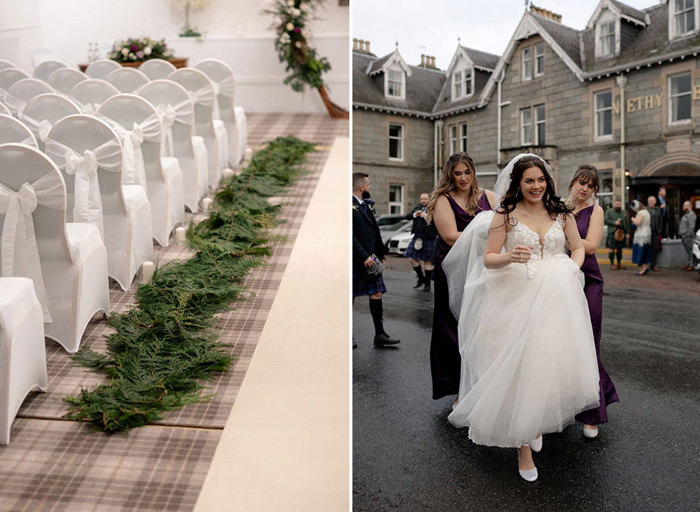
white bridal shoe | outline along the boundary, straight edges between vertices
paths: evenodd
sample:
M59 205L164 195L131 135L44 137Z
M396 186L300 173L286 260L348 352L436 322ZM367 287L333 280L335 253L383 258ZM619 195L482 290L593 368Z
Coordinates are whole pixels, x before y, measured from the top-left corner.
M590 439L595 438L598 436L598 427L596 426L592 426L592 428L588 428L585 426L583 426L583 436Z
M538 476L538 471L536 467L532 469L525 469L527 470L518 469L520 476L525 480L529 482L533 482L537 480ZM531 442L526 442L521 446L527 446L532 448ZM540 450L541 448L541 441L540 442ZM539 439L541 439L541 435Z
M535 439L531 441L530 442L530 447L533 452L538 453L542 450L543 444L543 437L544 436L540 435Z

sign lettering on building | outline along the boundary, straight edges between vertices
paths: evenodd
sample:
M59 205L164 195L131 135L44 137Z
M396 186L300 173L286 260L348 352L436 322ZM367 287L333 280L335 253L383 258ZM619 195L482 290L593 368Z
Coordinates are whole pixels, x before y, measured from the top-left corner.
M649 95L634 97L626 99L626 112L629 113L659 107L662 105L663 99L663 93L656 93ZM694 101L700 99L700 84L693 86L692 94L692 98ZM613 112L618 115L620 111L620 101L616 100L613 104Z

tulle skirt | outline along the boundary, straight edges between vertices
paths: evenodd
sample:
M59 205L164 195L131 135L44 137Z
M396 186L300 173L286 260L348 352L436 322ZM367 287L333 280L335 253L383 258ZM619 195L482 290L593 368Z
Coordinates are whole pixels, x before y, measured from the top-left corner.
M576 264L564 254L532 261L528 265L512 264L503 269L492 270L486 269L473 290L465 289L465 299L459 321L460 350L462 361L459 402L448 420L458 427L469 426L469 438L476 443L489 446L518 447L542 433L558 432L573 421L577 413L599 404L599 377L592 329L586 300L583 290L583 277Z

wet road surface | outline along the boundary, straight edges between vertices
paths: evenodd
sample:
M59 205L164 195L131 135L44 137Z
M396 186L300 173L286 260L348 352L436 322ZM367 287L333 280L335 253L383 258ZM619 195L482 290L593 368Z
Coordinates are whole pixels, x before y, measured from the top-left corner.
M598 439L583 439L580 424L569 426L562 433L545 435L542 453L533 455L540 475L536 483L527 483L518 476L516 450L484 447L471 443L466 429L456 429L446 420L454 396L432 401L429 364L429 347L432 316L432 293L412 289L416 279L405 260L389 257L385 278L389 291L384 297L385 329L403 342L396 348L375 349L372 345L373 330L366 297L357 298L354 307L353 332L359 348L353 351L353 511L479 511L483 510L568 511L633 511L700 510L700 276L672 270L638 278L632 269L613 272L604 267L605 288L602 350L603 360L620 394L620 402L608 407L609 423L601 427Z

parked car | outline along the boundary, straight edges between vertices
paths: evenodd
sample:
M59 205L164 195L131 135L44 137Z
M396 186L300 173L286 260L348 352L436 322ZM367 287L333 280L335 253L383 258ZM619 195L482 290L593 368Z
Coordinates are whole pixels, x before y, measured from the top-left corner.
M395 254L403 255L413 236L411 233L412 222L408 221L406 225L399 230L386 242L387 252Z
M402 221L406 220L404 214L384 214L377 217L376 219L380 230L393 229L393 226Z
M403 221L393 224L389 226L385 226L383 230L380 226L380 231L382 242L387 247L387 242L393 237L402 232L408 226L409 233L412 224L412 220L403 220Z

